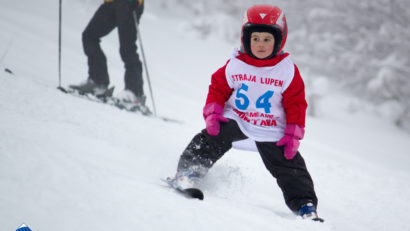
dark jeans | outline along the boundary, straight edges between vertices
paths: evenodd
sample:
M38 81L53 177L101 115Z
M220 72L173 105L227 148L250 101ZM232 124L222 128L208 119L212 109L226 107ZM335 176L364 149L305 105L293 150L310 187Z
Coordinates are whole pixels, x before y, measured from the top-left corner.
M286 204L293 212L297 212L302 205L311 202L316 206L318 202L314 189L313 181L306 167L305 162L299 152L297 154L294 159L290 160L285 159L283 151L283 147L277 147L275 142L255 142L264 164L271 174L276 180L283 193ZM195 136L184 151L180 158L178 165L178 171L186 169L201 170L197 175L204 176L209 168L211 168L232 146L232 142L248 138L242 133L235 120L229 120L229 123L221 123L221 128L220 133L216 136L211 136L204 130Z
M118 31L120 47L120 54L125 67L125 88L130 90L138 96L144 95L143 94L142 64L137 53L137 45L136 47L137 34L135 20L133 11L135 10L135 3L131 3L127 0L118 0L111 2L102 4L98 9L83 32L82 39L84 51L88 58L89 74L89 78L93 80L98 84L109 85L109 79L106 58L100 46L100 39L104 36L110 33L113 29L117 27Z

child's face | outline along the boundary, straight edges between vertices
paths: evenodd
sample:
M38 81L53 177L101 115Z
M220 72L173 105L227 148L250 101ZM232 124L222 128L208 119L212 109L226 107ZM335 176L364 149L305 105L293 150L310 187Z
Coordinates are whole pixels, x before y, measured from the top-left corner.
M258 58L263 59L271 55L273 51L275 42L273 35L271 33L263 32L253 32L251 35L251 40L250 45L252 54Z

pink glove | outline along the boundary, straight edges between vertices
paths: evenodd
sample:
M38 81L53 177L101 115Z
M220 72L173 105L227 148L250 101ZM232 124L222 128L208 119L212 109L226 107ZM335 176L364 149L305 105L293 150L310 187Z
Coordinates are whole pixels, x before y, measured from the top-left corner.
M203 110L203 114L206 124L206 129L209 135L214 136L218 135L220 131L220 122L228 122L228 119L226 118L222 115L223 111L223 107L216 103L210 103L206 105L205 106Z
M279 146L284 146L284 154L285 158L289 160L294 158L296 154L300 144L299 140L303 139L304 133L304 127L300 126L296 124L288 124L286 127L285 131L285 135L278 141L276 145Z

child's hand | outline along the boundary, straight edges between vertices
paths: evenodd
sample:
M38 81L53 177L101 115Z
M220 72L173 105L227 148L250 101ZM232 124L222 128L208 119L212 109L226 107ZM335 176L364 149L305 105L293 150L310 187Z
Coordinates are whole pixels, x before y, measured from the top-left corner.
M284 146L284 154L285 158L289 160L294 158L296 154L300 144L299 140L303 139L304 133L304 127L300 126L296 124L288 124L286 127L285 131L285 135L278 141L276 145L279 146Z
M206 105L205 106L203 110L203 114L206 124L206 129L209 135L214 136L218 135L220 131L220 122L228 122L228 119L226 118L222 115L223 111L223 107L216 103L210 103Z

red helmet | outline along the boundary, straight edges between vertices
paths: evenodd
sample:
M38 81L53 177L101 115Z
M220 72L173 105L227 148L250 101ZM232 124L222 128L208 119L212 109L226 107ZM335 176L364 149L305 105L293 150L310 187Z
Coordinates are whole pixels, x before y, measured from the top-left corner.
M244 51L246 53L250 56L256 58L252 53L250 47L250 40L252 32L267 32L273 35L275 39L275 43L273 53L265 59L271 58L275 56L281 52L286 42L287 34L287 27L286 18L283 12L279 7L270 5L255 5L248 9L245 13L243 20L241 35L241 44Z

